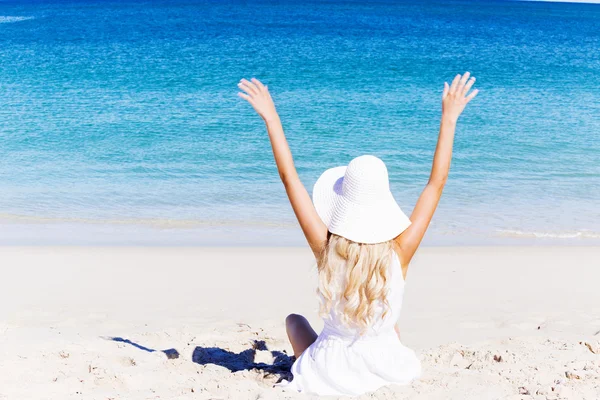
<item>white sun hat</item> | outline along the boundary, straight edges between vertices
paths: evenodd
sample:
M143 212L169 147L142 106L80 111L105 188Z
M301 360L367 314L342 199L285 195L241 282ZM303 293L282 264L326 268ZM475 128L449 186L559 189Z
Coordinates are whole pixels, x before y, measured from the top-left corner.
M313 190L313 202L319 216L332 234L338 235L358 243L372 244L386 242L396 237L409 227L411 223L409 219L403 212L395 200L390 190L387 169L383 161L372 155L363 155L352 160L348 166L337 167L326 170L315 183Z

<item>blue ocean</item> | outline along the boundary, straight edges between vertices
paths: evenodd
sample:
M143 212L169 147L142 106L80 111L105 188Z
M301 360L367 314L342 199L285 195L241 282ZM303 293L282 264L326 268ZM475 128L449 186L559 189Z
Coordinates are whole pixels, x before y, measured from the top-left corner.
M428 0L191 1L18 1L0 1L0 244L300 245L304 242L277 174L263 122L236 94L239 79L256 77L268 84L277 105L301 178L310 190L321 172L363 154L375 154L387 163L393 192L405 212L409 213L427 181L439 126L442 83L467 70L477 77L478 97L470 103L458 125L451 176L425 242L430 245L466 245L532 243L599 244L600 236L600 5L509 1Z

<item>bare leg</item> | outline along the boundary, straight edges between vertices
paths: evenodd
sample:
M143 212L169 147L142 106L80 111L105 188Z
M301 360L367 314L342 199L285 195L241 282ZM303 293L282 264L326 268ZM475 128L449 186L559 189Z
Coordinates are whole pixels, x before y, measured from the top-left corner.
M289 314L286 319L286 330L294 352L295 357L297 358L316 340L318 336L311 326L306 318L297 314Z

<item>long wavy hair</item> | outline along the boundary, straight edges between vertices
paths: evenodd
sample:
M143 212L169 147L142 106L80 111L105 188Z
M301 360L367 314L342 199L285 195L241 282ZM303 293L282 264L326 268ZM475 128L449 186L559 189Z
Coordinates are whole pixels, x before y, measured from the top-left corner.
M339 307L342 321L347 327L359 330L362 334L375 322L383 305L384 309L382 319L389 311L389 304L387 300L387 295L389 287L389 273L393 252L393 240L376 244L363 244L354 242L332 233L317 263L319 279L318 292L321 296L320 314L326 317L334 307Z

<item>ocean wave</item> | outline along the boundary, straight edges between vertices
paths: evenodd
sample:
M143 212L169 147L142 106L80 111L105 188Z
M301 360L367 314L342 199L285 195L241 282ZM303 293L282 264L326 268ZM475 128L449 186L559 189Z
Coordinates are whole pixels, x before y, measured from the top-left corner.
M36 17L30 16L0 16L0 24L3 23L11 23L24 21L33 19Z
M596 232L587 230L574 231L556 232L541 232L531 231L509 230L500 230L499 233L503 236L511 237L532 238L557 239L596 239L600 238L600 232Z

